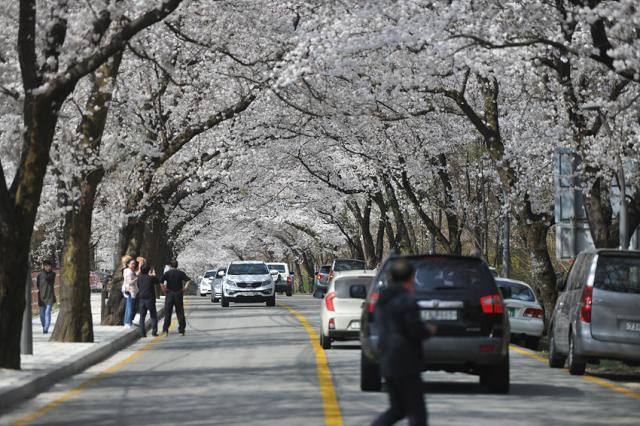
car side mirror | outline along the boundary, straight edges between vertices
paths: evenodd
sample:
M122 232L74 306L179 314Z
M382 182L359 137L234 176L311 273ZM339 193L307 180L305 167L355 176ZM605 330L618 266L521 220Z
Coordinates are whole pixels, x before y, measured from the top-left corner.
M360 299L366 299L367 295L367 290L365 286L361 284L355 284L357 285L352 285L349 290L350 296L351 298Z
M225 272L223 271L219 271L217 274L218 277L223 277L225 276Z
M500 291L502 295L503 299L511 299L512 297L512 289L509 287L499 287Z
M270 274L273 275L277 275L280 273L276 270L270 270Z

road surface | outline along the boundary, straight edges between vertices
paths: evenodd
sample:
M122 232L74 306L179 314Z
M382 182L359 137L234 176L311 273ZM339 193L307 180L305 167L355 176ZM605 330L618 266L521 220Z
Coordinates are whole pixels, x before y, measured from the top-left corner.
M225 310L207 298L190 297L187 309L187 335L181 338L175 330L167 337L143 339L106 361L57 385L49 391L17 407L0 419L0 424L92 425L306 425L368 425L387 405L386 393L362 393L359 388L359 343L337 343L324 356L319 346L311 344L309 330L319 330L319 306L321 300L296 295L277 299L301 314L302 318L283 306L269 308L263 305L233 305ZM462 374L428 373L423 376L431 425L617 425L637 426L640 422L640 394L622 392L584 378L570 376L565 370L553 370L527 352L516 348L511 353L511 392L507 395L491 395L479 387L477 377ZM333 382L320 379L323 360L327 360Z

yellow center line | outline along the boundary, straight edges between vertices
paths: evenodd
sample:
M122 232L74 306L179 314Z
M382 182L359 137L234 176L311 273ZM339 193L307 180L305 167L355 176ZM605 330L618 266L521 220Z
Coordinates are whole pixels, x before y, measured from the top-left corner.
M123 368L159 343L165 336L161 334L155 337L141 348L133 353L123 360L109 367L103 371L66 392L56 399L30 414L26 415L13 423L13 426L22 426L34 421L49 412L55 409L64 403L72 399L94 384ZM173 320L169 327L169 331L174 327L175 323ZM188 299L185 303L185 310L188 305Z
M318 379L323 402L323 407L325 422L325 426L343 426L343 421L341 412L325 352L320 345L318 336L305 317L297 310L285 304L280 303L277 305L287 309L298 319L306 331L311 341L312 347L315 355Z
M585 380L599 385L621 394L637 399L640 399L640 393L632 390L608 380L601 378L587 375L582 377ZM535 359L544 363L548 362L547 358L536 354L533 352L511 345L510 344L510 349L513 351L530 358Z

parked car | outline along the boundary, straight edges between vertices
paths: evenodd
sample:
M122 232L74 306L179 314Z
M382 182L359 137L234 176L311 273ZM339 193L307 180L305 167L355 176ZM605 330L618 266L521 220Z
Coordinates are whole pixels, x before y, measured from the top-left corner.
M315 275L313 293L314 295L320 292L325 293L327 289L328 283L328 279L331 268L331 265L322 265L319 270Z
M510 323L511 341L522 339L525 346L531 349L538 349L540 339L544 330L544 312L542 307L537 300L533 290L529 285L523 282L504 278L497 278L496 282L502 293Z
M359 340L360 319L367 293L375 277L375 271L347 271L336 273L328 286L328 291L321 306L321 318L320 345L325 349L330 349L333 340Z
M222 283L225 272L227 268L225 265L225 267L221 267L217 269L216 274L213 280L211 296L211 302L216 303L220 301L222 293Z
M480 383L496 393L507 393L510 385L509 366L509 325L502 296L486 263L477 257L469 257L438 255L401 256L411 262L416 270L415 277L415 297L420 308L422 320L436 324L438 328L437 334L424 341L423 348L426 355L424 370L443 370L449 372L463 372L480 376ZM386 260L381 267L369 292L361 318L361 389L371 391L381 389L381 379L378 361L378 333L375 321L376 303L382 290L388 286L388 271L393 260L400 257L394 257Z
M265 302L267 306L275 306L275 287L267 265L263 262L259 261L235 261L229 265L224 275L222 286L221 303L222 307L228 307L230 302L239 303L254 303Z
M204 297L208 294L212 294L213 282L217 272L215 269L207 271L203 274L202 279L199 281L198 286L200 296Z
M106 274L102 272L97 272L91 271L89 274L89 285L92 293L93 292L101 292L103 287L103 283L105 279Z
M294 281L293 272L290 272L288 264L284 263L270 263L266 265L269 269L273 279L275 286L275 290L280 294L285 293L289 297L293 295L294 285Z
M326 286L319 288L323 291L323 295L326 294L328 284L332 279L336 272L341 272L354 270L358 270L362 271L366 270L366 262L361 260L351 259L335 259L330 266L329 271L328 277L326 279Z
M622 361L632 365L640 365L640 251L595 250L580 253L558 289L560 293L550 321L549 356L549 365L553 368L562 368L567 361L570 374L583 375L588 363L597 363L601 359L610 359Z

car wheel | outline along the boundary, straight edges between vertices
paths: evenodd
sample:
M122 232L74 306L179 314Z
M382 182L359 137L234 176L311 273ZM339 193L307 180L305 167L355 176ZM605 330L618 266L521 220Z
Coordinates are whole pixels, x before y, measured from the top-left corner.
M550 368L563 368L565 364L566 357L558 353L556 347L553 333L552 331L549 340L549 355L548 359Z
M539 337L531 336L527 336L524 343L525 347L532 350L537 351L539 348L540 339Z
M481 382L485 382L490 392L494 393L505 394L509 392L510 384L510 379L509 356L507 355L498 365L487 368L488 369L484 372L485 376L484 380L481 376Z
M223 296L222 295L220 300L221 302L221 306L224 307L229 307L229 301Z
M328 337L324 336L324 335L321 330L320 335L320 344L323 349L327 350L331 348L331 339Z
M274 293L274 296L271 297L267 299L266 304L266 306L271 307L275 306L276 302L276 298Z
M361 350L361 367L360 386L362 391L381 391L382 383L379 365L373 362L372 362L366 357Z
M293 294L293 290L292 288L288 288L286 291L286 295L287 297L291 297Z
M570 337L569 343L568 366L569 371L571 375L584 375L586 368L586 363L579 358L577 356L575 352L575 339L572 333Z

